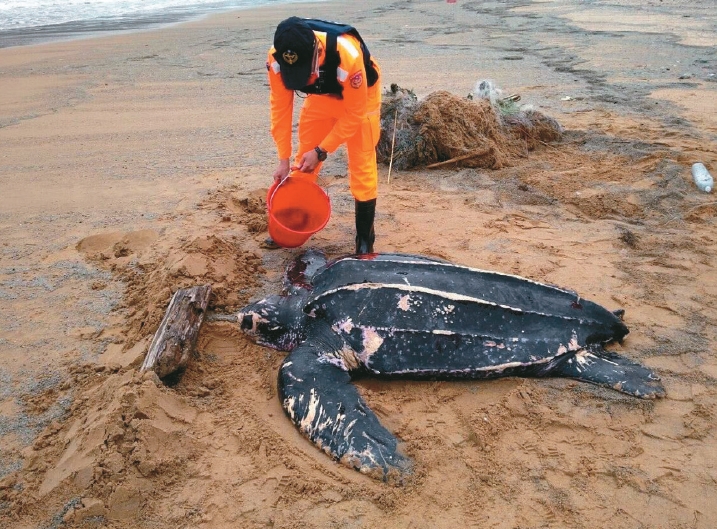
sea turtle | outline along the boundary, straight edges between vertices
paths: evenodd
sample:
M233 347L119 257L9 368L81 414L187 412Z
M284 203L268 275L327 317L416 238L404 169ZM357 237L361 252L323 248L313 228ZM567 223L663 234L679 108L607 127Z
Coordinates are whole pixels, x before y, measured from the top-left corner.
M603 344L622 339L629 331L621 319L622 311L611 312L571 291L507 274L480 270L421 256L397 254L352 255L328 262L321 252L309 249L287 266L282 295L273 295L245 307L237 316L242 330L263 345L289 352L278 373L278 390L283 409L299 430L323 451L348 466L384 479L400 478L410 471L411 462L397 450L397 439L381 425L351 382L352 378L363 375L386 378L483 379L513 376L536 377L566 377L602 385L637 397L650 398L665 396L658 377L646 368L603 348Z

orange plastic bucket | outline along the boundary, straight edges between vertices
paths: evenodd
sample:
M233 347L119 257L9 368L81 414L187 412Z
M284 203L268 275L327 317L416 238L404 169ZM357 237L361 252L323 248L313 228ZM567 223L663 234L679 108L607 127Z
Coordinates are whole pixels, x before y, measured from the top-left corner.
M282 182L275 182L269 189L267 194L268 226L269 234L276 244L286 248L300 247L310 236L324 228L330 218L331 210L329 197L320 186L306 178L289 176Z

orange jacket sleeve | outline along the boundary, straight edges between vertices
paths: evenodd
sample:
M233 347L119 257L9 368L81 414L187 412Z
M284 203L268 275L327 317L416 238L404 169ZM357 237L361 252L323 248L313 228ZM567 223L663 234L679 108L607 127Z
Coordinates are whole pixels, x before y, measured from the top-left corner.
M268 78L270 89L270 104L271 134L275 142L279 159L289 159L292 154L292 129L294 92L285 87L281 78L279 65L273 56L274 49L272 48L269 52L267 60Z
M320 147L329 152L333 152L357 132L366 116L368 99L366 74L359 42L351 36L345 35L338 38L338 44L341 60L337 74L340 83L343 87L342 97L343 95L344 112L325 139L320 143Z

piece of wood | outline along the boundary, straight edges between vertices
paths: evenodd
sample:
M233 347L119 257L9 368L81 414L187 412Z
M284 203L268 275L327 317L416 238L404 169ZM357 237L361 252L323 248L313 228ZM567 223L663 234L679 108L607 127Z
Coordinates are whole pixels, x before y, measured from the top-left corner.
M475 157L483 156L491 152L491 147L478 150L446 160L438 162L425 166L429 169L439 168L440 167Z
M153 339L140 371L154 370L161 379L187 366L196 343L200 328L202 324L211 292L210 284L177 290L173 296L162 321Z
M398 108L396 108L394 119L394 125L392 139L390 159L388 171L387 183L390 184L390 180L392 168L393 159L394 155L395 142L397 122L397 118Z

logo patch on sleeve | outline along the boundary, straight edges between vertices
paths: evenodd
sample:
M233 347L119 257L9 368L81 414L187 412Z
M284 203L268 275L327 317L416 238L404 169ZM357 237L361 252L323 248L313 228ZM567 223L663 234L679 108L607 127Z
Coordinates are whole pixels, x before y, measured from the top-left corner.
M356 89L360 87L362 85L363 81L363 76L362 72L357 72L357 73L353 75L350 79L350 83L351 87Z

